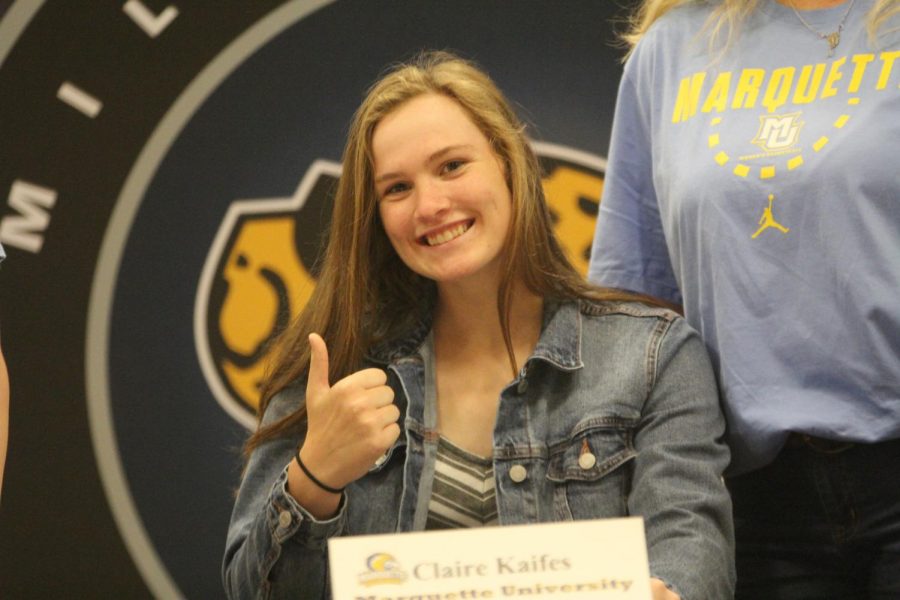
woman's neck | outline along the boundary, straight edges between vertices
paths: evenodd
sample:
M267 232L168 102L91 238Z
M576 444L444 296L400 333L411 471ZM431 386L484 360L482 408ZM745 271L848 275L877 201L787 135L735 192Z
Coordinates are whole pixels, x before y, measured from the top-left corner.
M464 352L472 356L506 356L507 354L497 307L498 288L453 287L443 286L439 290L434 322L435 342L439 352L441 348L454 352ZM510 317L509 327L517 362L520 368L539 339L543 313L543 299L529 290L522 282L514 283L510 299L509 313Z

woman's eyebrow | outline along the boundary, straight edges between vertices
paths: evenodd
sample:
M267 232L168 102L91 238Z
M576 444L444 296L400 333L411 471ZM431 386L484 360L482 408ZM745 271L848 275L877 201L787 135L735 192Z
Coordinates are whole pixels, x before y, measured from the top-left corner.
M428 162L433 162L438 160L442 158L446 155L460 150L468 150L472 148L472 146L468 144L458 144L445 147L431 154L428 158Z
M468 150L473 148L473 146L469 144L458 144L444 147L434 152L427 157L426 162L431 163L439 160L448 154L461 150ZM374 181L377 184L381 183L385 181L402 177L402 173L398 172L391 172L377 175Z

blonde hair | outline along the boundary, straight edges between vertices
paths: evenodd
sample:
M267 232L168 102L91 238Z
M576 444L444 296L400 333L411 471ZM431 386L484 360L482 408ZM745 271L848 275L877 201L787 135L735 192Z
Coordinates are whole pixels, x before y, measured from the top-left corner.
M656 305L653 300L614 290L601 290L587 283L568 261L552 230L552 219L543 194L539 164L525 134L525 128L506 99L490 78L471 63L446 52L425 52L409 63L396 66L373 85L353 117L343 155L343 170L335 196L328 242L317 285L305 309L277 340L275 358L261 390L260 420L274 394L305 379L309 362L308 334L319 332L329 345L329 378L332 382L361 368L368 348L399 335L430 315L435 297L435 284L410 270L396 254L381 225L373 173L372 135L382 119L407 101L424 94L440 94L455 100L483 133L504 167L512 201L511 221L502 259L502 279L498 292L497 309L513 373L516 369L509 327L509 310L514 281L522 281L531 291L547 299L639 300ZM305 426L305 409L301 406L297 411L275 423L262 427L249 439L245 448L248 453L265 441Z
M718 0L702 30L708 32L710 50L727 49L735 38L744 19L757 8L760 0ZM709 0L644 0L629 20L629 29L622 37L631 50L656 21L672 9L684 5L701 3L712 4ZM867 30L870 40L874 43L881 29L890 17L900 14L900 0L877 0L867 16Z

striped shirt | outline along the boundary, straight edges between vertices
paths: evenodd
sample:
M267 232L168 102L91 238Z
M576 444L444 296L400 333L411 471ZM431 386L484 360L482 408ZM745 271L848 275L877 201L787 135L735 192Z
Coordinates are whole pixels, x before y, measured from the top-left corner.
M478 456L459 448L444 437L439 437L433 486L429 505L426 529L443 529L476 527L498 524L493 464L491 459Z

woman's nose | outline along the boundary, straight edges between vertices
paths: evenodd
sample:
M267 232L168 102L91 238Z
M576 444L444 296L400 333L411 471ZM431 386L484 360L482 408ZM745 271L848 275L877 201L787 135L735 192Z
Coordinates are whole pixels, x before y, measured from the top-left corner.
M416 217L422 220L429 221L440 217L450 206L450 201L446 189L438 183L432 182L424 182L417 185L417 191Z

